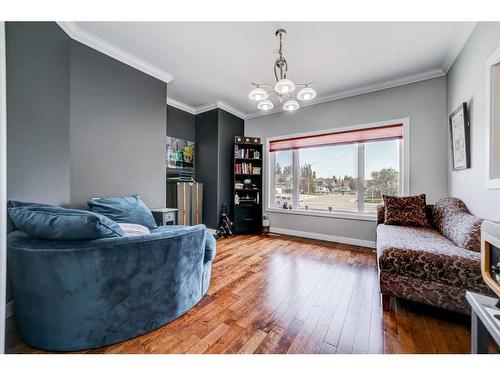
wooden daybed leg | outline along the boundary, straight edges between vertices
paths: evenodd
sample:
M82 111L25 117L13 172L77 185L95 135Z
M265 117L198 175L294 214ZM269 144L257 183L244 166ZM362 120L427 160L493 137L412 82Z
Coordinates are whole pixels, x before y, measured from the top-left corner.
M388 294L382 294L382 307L384 312L394 312L393 304L394 302L394 297Z

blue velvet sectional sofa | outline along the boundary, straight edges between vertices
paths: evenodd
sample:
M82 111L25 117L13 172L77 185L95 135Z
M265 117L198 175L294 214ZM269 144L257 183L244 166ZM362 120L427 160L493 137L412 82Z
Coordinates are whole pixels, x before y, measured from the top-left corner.
M8 235L8 258L10 275L14 291L18 331L25 342L34 347L54 351L73 351L109 345L149 332L179 317L199 302L209 287L212 260L216 252L215 240L202 224L193 227L165 226L152 230L150 235L73 241L43 240L32 238L18 230Z

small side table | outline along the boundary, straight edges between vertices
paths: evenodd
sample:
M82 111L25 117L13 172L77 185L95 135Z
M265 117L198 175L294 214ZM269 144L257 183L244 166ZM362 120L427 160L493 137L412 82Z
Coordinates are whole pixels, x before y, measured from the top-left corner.
M496 314L500 315L500 310L495 306L498 300L494 298L488 297L477 293L466 291L466 297L471 307L471 354L487 354L488 352L489 337L491 336L499 347L500 345L500 320L496 319L491 312L496 309Z
M156 208L158 209L153 209L151 210L154 218L155 218L156 223L158 226L169 225L176 225L176 218L178 209L174 208Z

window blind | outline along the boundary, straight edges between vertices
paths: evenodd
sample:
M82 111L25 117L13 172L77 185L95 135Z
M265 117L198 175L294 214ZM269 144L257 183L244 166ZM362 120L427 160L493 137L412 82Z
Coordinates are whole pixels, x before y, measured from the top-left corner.
M403 138L403 124L395 124L391 125L364 129L328 133L324 134L312 135L270 141L270 147L269 151L274 151L291 150L303 148L339 145L345 144L362 143L387 140L399 139Z

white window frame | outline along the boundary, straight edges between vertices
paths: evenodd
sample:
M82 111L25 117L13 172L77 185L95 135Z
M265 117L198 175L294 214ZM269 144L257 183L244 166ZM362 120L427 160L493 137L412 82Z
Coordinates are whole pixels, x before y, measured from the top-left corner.
M376 221L376 213L343 211L335 210L328 212L309 210L296 210L298 209L287 210L274 207L270 207L271 197L274 186L274 179L272 175L274 170L275 158L275 153L269 152L270 148L270 142L295 137L301 137L318 135L380 127L398 124L403 124L403 138L400 144L399 156L400 158L400 168L399 179L400 191L402 195L407 195L411 194L410 187L410 117L403 118L336 128L324 129L325 130L289 134L266 138L264 145L265 149L264 156L264 162L266 166L266 171L264 175L264 185L267 191L263 194L265 199L264 206L266 212L273 212L285 214L349 219L367 221ZM364 175L364 144L358 144L358 168ZM364 201L358 198L358 208L364 208ZM293 207L297 207L297 202L292 202ZM298 189L298 183L292 185ZM358 194L365 188L362 186ZM365 178L358 175L358 179ZM297 172L293 174L297 177ZM292 197L297 195L292 194Z

